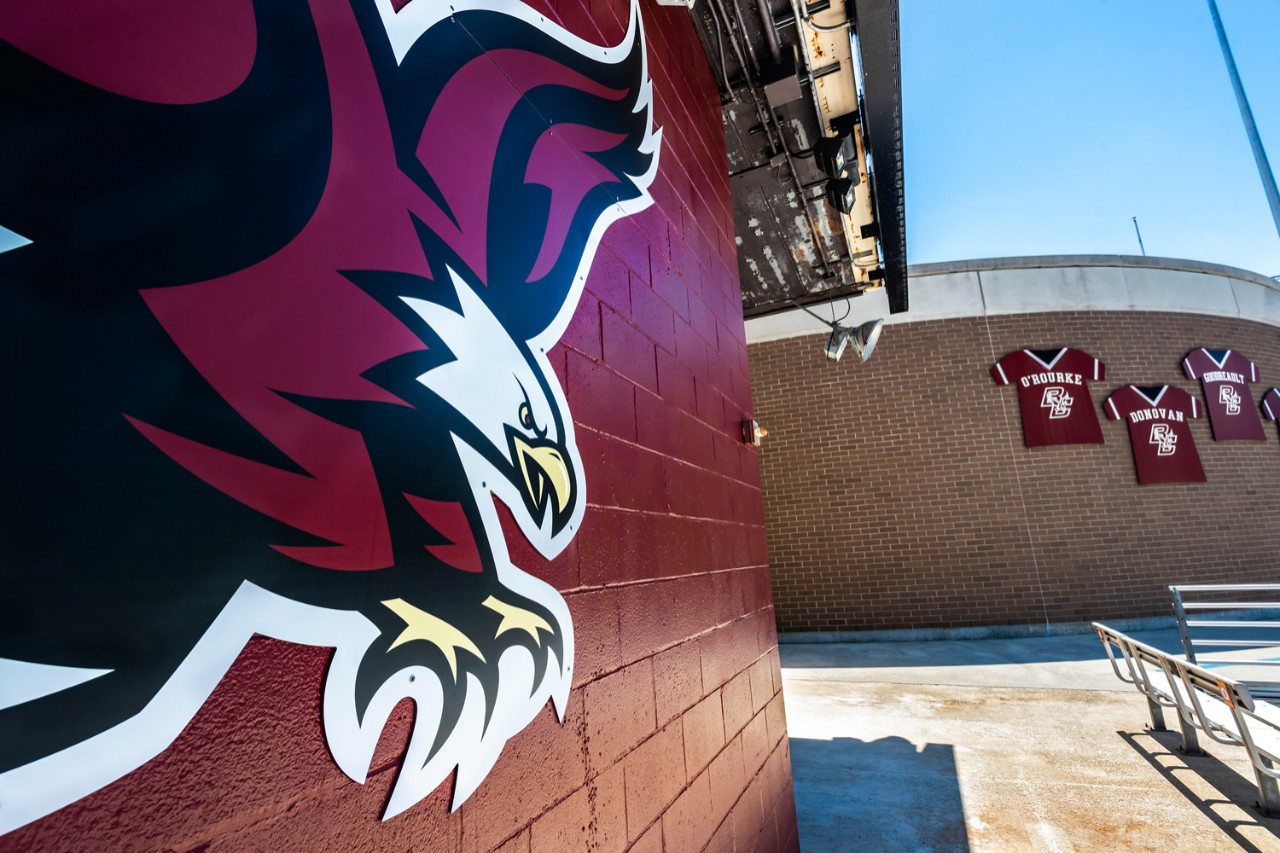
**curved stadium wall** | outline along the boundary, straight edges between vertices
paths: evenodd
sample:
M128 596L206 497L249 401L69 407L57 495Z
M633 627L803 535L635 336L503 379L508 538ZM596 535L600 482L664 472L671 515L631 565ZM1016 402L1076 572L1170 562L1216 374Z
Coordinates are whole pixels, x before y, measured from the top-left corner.
M891 317L872 360L861 365L852 354L833 364L822 355L827 329L797 311L747 323L756 417L769 431L761 455L767 535L779 629L792 634L1012 627L1061 631L1092 619L1129 619L1169 614L1170 583L1276 581L1280 546L1280 436L1268 421L1265 442L1215 441L1205 418L1190 422L1208 482L1139 486L1126 425L1106 418L1100 407L1111 392L1127 384L1180 386L1204 404L1199 381L1186 379L1180 361L1194 347L1231 348L1255 361L1261 380L1250 387L1253 406L1280 378L1280 285L1264 276L1226 267L1166 259L1091 256L986 260L911 268L912 312ZM1106 379L1088 387L1102 424L1105 444L1025 448L1016 390L994 384L989 368L1011 350L1061 347L1081 349L1106 363ZM884 315L885 307L864 296L844 324Z

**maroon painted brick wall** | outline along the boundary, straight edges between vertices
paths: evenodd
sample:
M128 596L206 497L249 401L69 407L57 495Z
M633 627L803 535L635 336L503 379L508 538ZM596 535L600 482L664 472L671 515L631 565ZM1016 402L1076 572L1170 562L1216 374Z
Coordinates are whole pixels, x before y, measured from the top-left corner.
M509 743L482 787L454 814L447 811L451 784L386 824L378 820L409 735L412 714L406 703L393 715L363 787L344 777L328 754L321 728L320 697L329 651L255 638L178 741L153 761L92 796L0 839L2 850L68 849L549 850L796 850L798 845L756 453L740 444L740 423L752 409L718 97L687 11L645 3L643 8L663 151L651 209L614 224L604 237L575 317L552 359L575 415L589 502L581 533L563 555L549 564L520 542L514 523L506 523L514 561L562 589L573 616L577 647L575 683L563 725L550 708ZM614 44L624 33L628 4L622 0L545 0L539 8L588 40Z
M1255 406L1267 388L1280 383L1280 339L1275 328L1251 322L1171 313L1077 312L932 321L888 326L871 362L825 362L821 335L758 343L749 347L758 418L769 431L761 456L767 535L780 630L794 632L1037 624L1169 614L1167 585L1182 582L1270 582L1279 579L1275 555L1280 547L1280 446L1274 426L1267 424L1268 442L1214 442L1206 419L1190 424L1209 482L1138 487L1126 424L1106 420L1100 406L1111 391L1126 384L1174 384L1202 399L1199 382L1185 380L1179 361L1195 346L1231 347L1257 362L1263 381L1252 387ZM1015 388L994 385L989 366L1012 349L1075 346L1105 361L1108 379L1091 385L1106 444L1025 449Z

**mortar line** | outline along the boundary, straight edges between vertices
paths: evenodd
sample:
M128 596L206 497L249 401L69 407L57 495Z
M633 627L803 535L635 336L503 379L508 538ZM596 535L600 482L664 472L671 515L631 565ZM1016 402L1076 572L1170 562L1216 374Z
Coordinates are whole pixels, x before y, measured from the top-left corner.
M1050 625L1044 588L1038 563L1038 557L1023 488L1021 468L1018 461L1017 451L1014 445L1006 399L1007 393L1000 393L1001 406L1006 428L1006 437L1015 473L1015 478L1024 521L1024 525L1033 562L1033 569L1040 598L1045 627L1045 636L1049 635ZM993 335L990 329L989 314L985 299L985 291L981 277L981 271L975 270L977 278L982 305L984 325L988 338L989 350L993 363L999 360L994 345Z

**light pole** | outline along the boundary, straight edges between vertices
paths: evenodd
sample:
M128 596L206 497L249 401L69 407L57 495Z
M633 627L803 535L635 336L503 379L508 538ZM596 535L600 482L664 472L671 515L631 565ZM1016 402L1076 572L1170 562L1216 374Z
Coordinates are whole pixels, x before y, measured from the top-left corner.
M1132 218L1141 252L1144 257L1146 256L1145 247L1144 245L1136 216L1133 216Z
M1280 194L1257 129L1225 32L1215 0L1207 0L1211 15L1240 111L1268 201L1278 235L1280 237Z

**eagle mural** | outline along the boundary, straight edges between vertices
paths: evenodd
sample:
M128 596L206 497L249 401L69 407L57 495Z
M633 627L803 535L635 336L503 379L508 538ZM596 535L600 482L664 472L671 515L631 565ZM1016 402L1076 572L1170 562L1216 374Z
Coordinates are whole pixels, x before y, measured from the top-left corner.
M117 3L104 21L92 3L71 1L0 9L0 339L9 405L1 427L8 452L0 548L0 834L39 818L113 781L163 751L191 719L253 634L334 649L324 688L322 721L335 762L362 783L381 730L398 701L414 699L415 725L384 818L405 811L457 770L454 808L479 786L507 741L551 701L562 716L572 678L574 635L566 603L553 587L511 563L498 503L542 556L555 557L579 531L585 505L584 473L565 396L546 356L571 320L599 239L609 224L648 205L659 149L638 6L619 45L601 46L579 39L515 0L264 0L208 4ZM93 27L90 41L64 37Z

